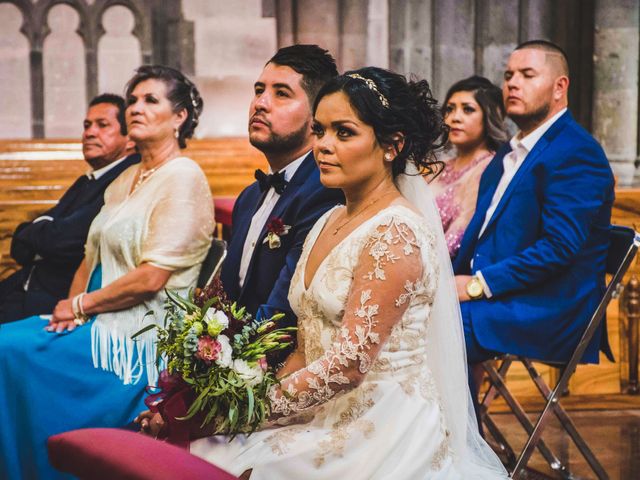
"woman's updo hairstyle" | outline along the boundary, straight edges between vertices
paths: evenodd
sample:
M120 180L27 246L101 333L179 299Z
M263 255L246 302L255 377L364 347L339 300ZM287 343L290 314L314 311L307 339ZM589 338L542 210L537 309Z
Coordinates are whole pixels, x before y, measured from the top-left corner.
M167 92L167 97L172 106L173 112L177 113L183 109L187 109L187 117L180 127L178 134L178 142L180 148L186 148L186 139L192 138L194 132L199 122L199 119L203 109L203 101L195 84L179 71L169 67L161 65L145 65L138 68L135 74L128 82L126 88L126 95L127 101L133 90L139 83L151 79L160 80L165 84Z
M404 172L408 161L414 163L417 169L425 174L436 173L442 163L435 158L434 151L446 144L448 129L443 120L437 101L433 97L427 80L409 81L402 75L376 67L367 67L361 69L347 72L330 80L319 92L313 107L314 115L323 97L338 92L343 92L348 97L352 107L360 119L373 128L378 143L384 146L395 145L399 153L392 163L392 173L394 178ZM394 136L398 131L404 135L404 144L401 150Z

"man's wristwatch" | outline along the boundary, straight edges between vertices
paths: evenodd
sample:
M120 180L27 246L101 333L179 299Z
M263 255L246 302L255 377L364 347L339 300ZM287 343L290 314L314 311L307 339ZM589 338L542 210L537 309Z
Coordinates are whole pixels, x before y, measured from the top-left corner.
M467 294L472 300L481 299L484 295L484 291L483 286L481 282L477 276L472 276L466 285L465 288Z

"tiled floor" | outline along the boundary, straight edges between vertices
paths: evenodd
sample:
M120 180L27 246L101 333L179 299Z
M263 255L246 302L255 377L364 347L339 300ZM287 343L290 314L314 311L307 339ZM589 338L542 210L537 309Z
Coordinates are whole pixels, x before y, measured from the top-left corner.
M592 449L608 474L611 480L640 480L640 410L627 410L625 411L599 411L569 412L578 430ZM563 462L567 463L576 480L596 478L568 435L561 431L555 417L545 431L542 437L548 446ZM494 414L493 419L515 448L521 448L527 437L515 418L508 414ZM537 451L528 465L555 478L542 456Z

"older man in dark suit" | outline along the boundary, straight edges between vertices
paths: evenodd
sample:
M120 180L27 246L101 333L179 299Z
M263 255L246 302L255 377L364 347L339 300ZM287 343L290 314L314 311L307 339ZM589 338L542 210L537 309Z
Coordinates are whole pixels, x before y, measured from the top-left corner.
M55 206L33 221L23 223L17 227L11 242L11 255L22 268L0 283L0 323L17 320L33 315L51 313L58 301L67 296L73 276L84 255L84 245L91 222L103 205L103 195L106 188L120 173L133 164L139 162L139 156L133 153L134 144L128 138L124 119L125 101L121 96L104 94L94 98L90 103L85 120L82 139L83 155L91 170L76 180Z

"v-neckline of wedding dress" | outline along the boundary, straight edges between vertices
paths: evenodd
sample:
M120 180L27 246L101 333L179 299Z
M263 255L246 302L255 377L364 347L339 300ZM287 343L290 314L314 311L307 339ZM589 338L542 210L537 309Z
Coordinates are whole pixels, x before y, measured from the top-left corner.
M396 208L406 209L415 215L420 215L404 205L398 204L391 204L377 212L372 216L361 223L352 231L348 235L342 239L331 248L319 264L309 282L307 286L306 281L306 276L308 263L308 259L315 246L316 241L325 229L328 221L334 211L342 205L338 205L327 212L321 221L323 222L321 228L320 226L311 241L306 254L303 259L302 270L302 290L304 294L308 293L319 275L319 273L326 263L329 258L349 239L366 225L370 222L389 210Z

